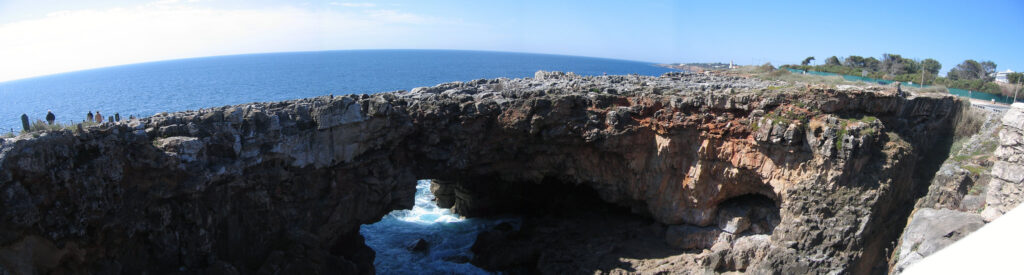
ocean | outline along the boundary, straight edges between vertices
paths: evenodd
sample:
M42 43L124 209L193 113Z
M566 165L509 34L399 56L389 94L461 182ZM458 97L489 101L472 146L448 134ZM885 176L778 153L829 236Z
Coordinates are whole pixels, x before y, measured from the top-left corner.
M146 116L160 113L253 102L277 101L333 94L371 93L404 90L447 82L502 77L512 78L532 77L537 70L573 72L584 75L623 74L659 75L672 70L641 62L569 56L495 52L426 50L360 50L352 51L306 52L240 55L164 61L88 70L0 83L0 121L0 134L20 131L20 114L28 114L32 121L43 118L48 110L52 110L61 123L81 122L89 111L100 111L105 117L118 113L123 119L129 115ZM418 184L414 209L393 211L377 223L362 226L360 231L369 246L376 251L375 267L380 274L487 274L487 272L466 262L473 257L470 249L478 233L502 223L519 224L515 218L487 219L469 219L460 217L436 205L429 189L429 181L421 180ZM409 244L421 239L430 244L427 252L410 252Z
M584 75L619 74L659 75L672 70L641 62L573 56L496 52L438 50L348 50L344 51L302 52L237 55L186 59L135 64L65 73L0 83L0 134L21 131L20 115L26 114L34 121L45 117L47 110L52 110L61 123L82 122L88 112L100 111L104 116L121 115L149 116L161 112L171 112L245 103L287 100L332 94L336 95L404 90L447 82L502 77L512 78L531 77L538 70L575 72Z

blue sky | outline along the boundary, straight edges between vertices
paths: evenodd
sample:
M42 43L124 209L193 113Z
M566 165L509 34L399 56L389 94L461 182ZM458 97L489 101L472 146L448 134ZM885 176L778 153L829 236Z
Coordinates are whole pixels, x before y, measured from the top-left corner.
M816 56L818 64L831 55L879 56L885 53L897 53L909 58L935 58L942 63L944 72L966 59L993 60L1001 69L1024 70L1024 1L865 1L849 2L827 1L403 1L158 0L148 1L100 0L86 1L30 0L0 0L0 61L0 81L91 68L150 61L205 56L265 52L359 49L460 49L565 54L667 63L680 62L734 62L742 64L794 64L808 56Z

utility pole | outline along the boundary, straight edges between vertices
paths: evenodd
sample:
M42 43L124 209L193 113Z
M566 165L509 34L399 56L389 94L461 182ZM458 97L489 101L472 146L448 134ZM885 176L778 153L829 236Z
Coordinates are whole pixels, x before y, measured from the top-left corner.
M1018 77L1018 80L1015 86L1014 94L1013 98L1011 102L1011 105L1015 103L1016 103L1016 98L1019 87L1021 80L1024 80L1024 75L1020 76L1022 77Z
M925 71L923 67L923 61L921 62L917 63L921 65L919 65L919 70L921 70L921 82L920 84L921 88L924 88L924 80L925 74L924 76Z

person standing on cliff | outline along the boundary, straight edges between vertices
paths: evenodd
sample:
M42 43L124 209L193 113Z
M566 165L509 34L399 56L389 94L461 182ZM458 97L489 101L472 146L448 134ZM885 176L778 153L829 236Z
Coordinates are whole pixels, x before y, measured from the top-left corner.
M55 116L50 109L48 112L46 116L46 120L49 125L54 125L55 120Z
M87 115L87 117L86 121L90 121L89 122L93 121L94 117L92 112L90 110Z
M103 117L100 112L101 111L97 111L94 116L97 123L102 123L103 121Z

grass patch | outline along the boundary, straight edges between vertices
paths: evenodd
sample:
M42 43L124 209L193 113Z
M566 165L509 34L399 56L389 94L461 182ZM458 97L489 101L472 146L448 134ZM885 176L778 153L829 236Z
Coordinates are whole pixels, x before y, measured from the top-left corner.
M870 116L862 116L858 121L866 123L873 123L873 122L878 120L878 118L874 116Z
M936 86L929 86L924 88L920 88L916 89L918 92L923 93L947 94L949 93L948 89L944 86L938 85Z
M840 85L850 85L863 87L869 85L868 83L847 80L840 76L824 76L818 75L793 73L785 69L778 69L767 72L763 70L753 69L739 70L742 72L750 73L752 77L758 78L764 80L769 80L773 81L777 80L786 82L790 84L800 83L817 84L823 84L830 87L834 87ZM769 86L769 90L781 89L781 86Z
M876 133L876 129L871 127L864 127L859 130L859 134L863 136L870 136L875 134Z
M999 144L997 140L989 140L984 142L983 142L978 151L975 152L971 155L976 155L989 154L993 153L997 148Z
M42 120L37 120L31 124L29 130L30 131L22 131L22 133L32 133L34 137L38 137L38 133L52 131L64 131L62 130L76 131L79 124L85 127L99 124L91 121L81 123L65 124L57 122L51 125L46 122Z
M837 140L835 144L835 146L838 153L839 150L840 152L843 147L843 141L848 131L847 129L848 123L847 121L843 120L840 125L838 134L837 135Z
M958 154L962 149L965 144L965 143L970 139L966 137L964 138L960 138L955 140L951 146L951 151L950 149L951 154Z
M976 175L980 175L988 172L991 169L982 166L976 165L967 165L962 167L963 168L971 173Z
M46 122L42 120L37 119L35 122L31 123L30 127L28 132L39 132L54 131L58 131L68 129L73 126L61 124L62 123L56 122L51 125Z
M987 112L974 108L969 108L967 111L962 113L962 115L957 122L954 132L954 138L968 138L978 133L987 118Z
M969 153L965 154L960 154L960 152L963 148L964 145L969 138L964 138L954 141L950 152L953 153L952 159L958 162L962 162L970 159L977 158L983 156L991 156L997 148L999 144L997 140L988 140L984 142L975 150Z

